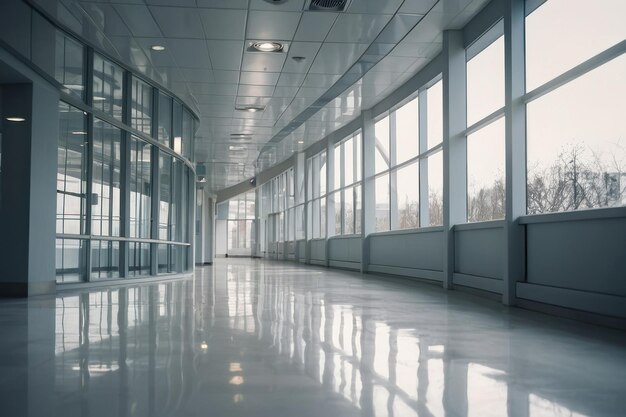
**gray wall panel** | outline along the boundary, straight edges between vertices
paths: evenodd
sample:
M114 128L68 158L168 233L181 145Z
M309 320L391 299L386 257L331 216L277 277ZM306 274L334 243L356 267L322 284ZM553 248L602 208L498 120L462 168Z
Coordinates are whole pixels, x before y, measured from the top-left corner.
M330 260L361 263L361 237L355 237L353 238L345 238L329 239L328 242L329 248L328 252Z
M467 230L455 230L455 272L465 274L491 278L503 279L503 264L505 245L504 229L500 227L494 228Z
M310 252L311 250L310 256L312 260L325 261L326 259L326 240L311 240L310 243Z
M443 231L435 231L426 233L421 232L381 235L373 235L369 237L370 241L370 264L377 265L407 268L442 271L443 269Z
M529 283L615 295L626 296L626 218L609 218L603 219L527 224L527 242L528 270L527 279Z

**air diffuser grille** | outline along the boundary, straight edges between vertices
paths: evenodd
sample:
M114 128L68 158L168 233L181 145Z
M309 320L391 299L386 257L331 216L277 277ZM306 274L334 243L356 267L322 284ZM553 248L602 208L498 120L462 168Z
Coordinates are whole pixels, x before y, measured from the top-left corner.
M332 12L340 11L344 11L349 5L351 0L307 0L305 10L322 11L334 11Z

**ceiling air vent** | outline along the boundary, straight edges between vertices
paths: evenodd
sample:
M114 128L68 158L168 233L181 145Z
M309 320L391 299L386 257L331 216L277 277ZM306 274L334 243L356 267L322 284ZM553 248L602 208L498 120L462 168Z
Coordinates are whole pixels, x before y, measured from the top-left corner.
M330 11L332 12L343 11L349 7L351 0L307 0L305 6L304 10L321 11Z

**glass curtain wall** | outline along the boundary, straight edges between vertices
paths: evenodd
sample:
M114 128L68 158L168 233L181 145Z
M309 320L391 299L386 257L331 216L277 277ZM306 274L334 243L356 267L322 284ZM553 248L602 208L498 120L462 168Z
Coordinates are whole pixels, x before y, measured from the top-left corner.
M335 212L335 235L341 235L360 234L361 228L361 157L362 141L360 132L357 132L336 144L334 150L334 193L333 193Z
M227 253L230 255L252 255L251 251L256 241L255 227L256 217L255 211L256 209L256 201L255 192L248 192L228 201L227 238Z
M73 282L187 271L190 267L191 246L190 222L193 217L194 173L182 157L192 159L195 119L187 108L163 92L158 91L158 106L153 105L154 86L136 76L132 76L118 64L97 53L88 54L86 47L54 27L35 13L33 17L33 31L39 36L52 33L54 54L33 53L32 62L57 80L60 89L57 186L56 247L57 282ZM93 56L92 65L85 66L85 56ZM90 97L84 93L88 90L94 91ZM129 97L124 97L124 91L129 91ZM126 79L131 84L125 89Z

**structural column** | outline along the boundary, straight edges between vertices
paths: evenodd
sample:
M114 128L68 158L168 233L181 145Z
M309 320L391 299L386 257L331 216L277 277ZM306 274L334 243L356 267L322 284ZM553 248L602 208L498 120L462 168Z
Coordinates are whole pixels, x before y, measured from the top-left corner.
M454 270L455 256L454 225L466 222L466 142L464 132L466 121L466 67L465 50L463 46L463 32L458 30L443 32L443 54L444 58L443 81L443 104L444 108L443 117L444 121L443 132L443 173L444 241L444 269L443 286L448 289L452 288Z
M525 13L523 0L506 0L504 14L505 52L505 142L506 168L505 236L507 244L504 262L505 267L504 272L503 303L509 305L514 304L515 298L516 283L525 279L525 231L524 226L518 223L519 217L526 214L526 126L525 105L521 98L525 91L525 80L524 25Z
M361 272L366 272L369 264L369 240L368 236L375 231L376 213L375 190L375 182L372 177L375 172L375 126L372 111L368 109L362 111L361 115L362 121L362 139L363 137L362 150L363 157L362 164L362 199L361 222L362 251L361 258Z
M0 296L24 297L55 292L55 262L57 139L59 128L59 93L47 85L35 83L2 85L2 106L3 110L2 129L2 176L0 185L2 198L0 217ZM10 115L24 118L25 122L9 122L5 117Z

